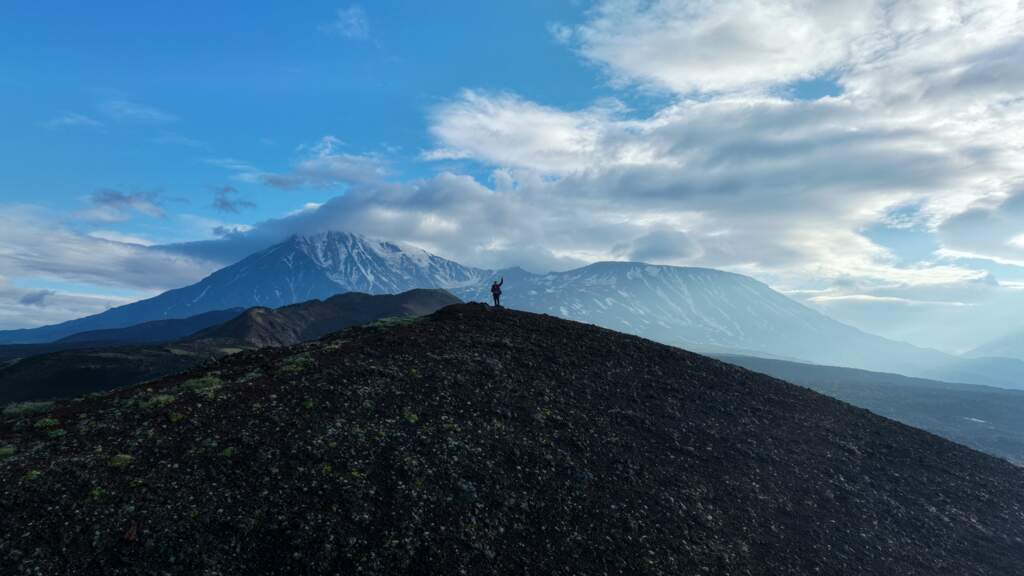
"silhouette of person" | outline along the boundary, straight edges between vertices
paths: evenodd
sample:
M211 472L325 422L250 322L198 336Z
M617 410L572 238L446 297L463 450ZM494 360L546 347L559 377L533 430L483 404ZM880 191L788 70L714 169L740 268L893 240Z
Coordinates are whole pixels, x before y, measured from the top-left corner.
M494 302L494 307L501 307L500 300L502 292L501 287L503 284L503 276L500 281L492 283L491 290L492 295Z

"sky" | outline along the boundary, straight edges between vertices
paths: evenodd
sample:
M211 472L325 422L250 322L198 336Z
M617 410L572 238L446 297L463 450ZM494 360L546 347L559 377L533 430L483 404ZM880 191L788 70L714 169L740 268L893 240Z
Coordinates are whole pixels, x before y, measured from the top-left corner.
M0 329L38 326L89 314L184 285L292 234L337 229L415 244L468 265L562 271L602 259L722 268L752 276L804 303L866 331L952 352L966 351L1024 326L1024 63L1024 2L1017 0L814 1L598 0L285 2L14 2L0 9Z

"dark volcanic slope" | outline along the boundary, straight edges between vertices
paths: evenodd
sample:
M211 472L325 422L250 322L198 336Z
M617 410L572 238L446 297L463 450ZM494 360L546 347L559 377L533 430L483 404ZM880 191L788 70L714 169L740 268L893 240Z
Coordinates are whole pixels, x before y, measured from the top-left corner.
M0 466L0 564L14 574L752 574L1007 575L1024 573L1024 470L799 387L635 337L543 316L459 304L407 325L354 328L322 342L239 353L190 374L54 407L48 414L9 415L0 420L0 445L10 445Z
M236 340L255 347L288 345L319 338L327 334L350 326L367 323L386 317L417 316L431 313L445 306L462 302L444 289L415 289L394 295L372 295L364 293L352 292L334 296L325 300L314 300L275 309L265 308L251 308L233 320L196 334L192 339L215 338Z

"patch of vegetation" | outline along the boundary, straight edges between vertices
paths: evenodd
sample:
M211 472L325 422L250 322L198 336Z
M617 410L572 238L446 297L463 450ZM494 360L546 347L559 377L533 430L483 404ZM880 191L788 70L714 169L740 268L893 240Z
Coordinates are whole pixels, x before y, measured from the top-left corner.
M54 428L60 424L59 420L54 418L47 417L37 420L34 426L39 429L50 428Z
M7 416L14 415L22 415L33 414L47 411L53 406L54 402L50 401L30 401L28 402L23 402L10 404L4 407L2 413Z
M241 377L239 381L244 383L248 383L253 381L262 376L262 371L259 369L255 369L248 372Z
M150 409L162 407L174 402L177 398L176 396L169 394L159 394L143 400L139 404L139 406L146 409Z
M108 494L103 488L99 487L94 487L89 491L88 497L90 500L97 501L104 499Z
M24 477L26 481L33 481L41 477L42 473L40 470L34 469L28 471Z
M58 438L62 437L66 435L66 431L58 428L59 429L53 429L48 431L48 437L53 438Z
M220 455L224 457L229 458L233 457L236 453L236 449L233 447L228 447L221 451Z
M419 416L413 412L408 408L403 408L403 416L406 421L411 424L417 424L419 420Z
M118 454L110 458L108 462L109 466L116 468L124 468L128 466L133 461L133 457L127 454Z
M4 459L14 455L17 451L16 447L12 446L5 446L0 448L0 459Z
M215 399L223 385L223 381L219 377L212 375L208 375L201 377L188 380L181 385L181 387L207 399Z
M307 353L303 353L287 358L279 370L280 373L287 374L296 374L316 367L316 361Z
M312 410L316 406L316 402L312 399L307 398L303 403L303 407L308 410Z
M424 317L416 316L396 316L381 319L368 325L368 327L378 329L388 329L410 325L421 321Z
M172 412L168 414L168 420L172 423L177 423L184 419L185 415L179 412Z

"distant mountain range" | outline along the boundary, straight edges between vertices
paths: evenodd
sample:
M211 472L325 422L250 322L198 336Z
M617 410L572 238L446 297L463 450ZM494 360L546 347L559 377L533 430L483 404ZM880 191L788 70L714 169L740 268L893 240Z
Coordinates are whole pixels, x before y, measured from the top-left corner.
M987 357L1000 357L1024 360L1024 331L1019 331L995 340L984 345L968 353L967 356L980 358Z
M519 268L493 271L464 266L413 247L337 231L307 236L295 236L214 273L198 283L93 316L36 329L0 332L0 342L46 342L87 330L120 328L146 321L180 318L210 311L255 306L274 308L312 299L326 299L335 294L354 291L378 294L400 292L415 288L447 288L463 300L489 301L489 281L503 276L506 306L600 325L701 352L738 353L889 372L941 380L1024 388L1024 360L1004 358L962 358L869 334L836 321L794 301L749 277L710 269L661 266L627 262L603 262L564 272L533 274Z
M182 371L216 358L241 351L308 341L351 326L365 324L387 318L401 318L421 316L460 301L450 293L437 289L417 289L394 295L373 295L351 292L334 296L324 301L314 300L277 309L252 308L243 312L235 311L229 315L227 321L178 340L145 345L141 341L127 346L123 341L123 335L151 335L152 331L134 327L121 330L122 341L117 343L76 342L17 346L0 346L0 354L6 347L19 350L61 345L74 347L47 353L28 354L0 368L0 403L58 398L111 389L149 380ZM183 323L207 323L215 314L208 314L180 321L162 321L164 326L178 327Z

